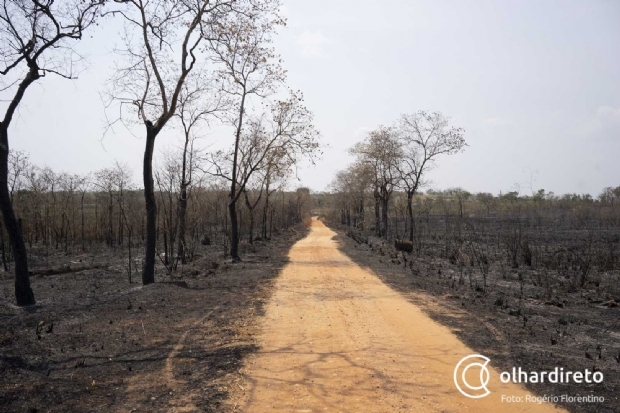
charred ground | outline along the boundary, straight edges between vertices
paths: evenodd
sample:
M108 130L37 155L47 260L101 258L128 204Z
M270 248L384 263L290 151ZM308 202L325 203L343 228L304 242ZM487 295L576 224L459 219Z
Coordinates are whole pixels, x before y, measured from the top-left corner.
M528 389L539 395L593 395L605 397L605 403L579 404L573 403L563 405L572 412L617 412L620 408L619 392L620 388L620 315L617 272L613 271L593 271L583 288L576 287L573 278L578 276L578 269L563 255L560 271L548 269L543 265L523 265L521 252L514 268L505 258L506 245L503 240L507 223L496 217L486 218L487 235L492 243L484 246L488 262L487 285L483 288L484 280L475 258L470 258L465 243L461 244L463 256L454 256L461 251L455 243L453 233L449 237L450 246L446 255L445 225L435 216L435 229L445 233L432 235L428 228L434 220L432 216L424 225L423 251L411 253L396 250L392 242L343 225L331 224L339 233L338 238L342 251L360 265L370 268L383 280L422 308L436 320L447 326L470 347L491 358L495 365L506 370L518 365L527 371L553 370L555 366L574 371L602 371L605 378L603 384L527 384ZM559 247L584 238L578 229L562 231L528 231L529 242L537 246L538 262L554 258Z
M31 281L39 299L36 307L18 308L12 304L12 275L4 273L0 284L3 292L0 321L3 327L0 336L0 404L5 412L51 412L120 411L166 412L172 409L194 408L209 412L223 412L235 410L235 392L244 392L241 364L245 356L257 349L254 339L257 321L269 296L272 282L287 261L287 252L293 243L304 236L304 227L274 236L271 241L256 241L254 246L243 244L244 262L234 264L227 261L221 246L200 246L194 261L180 269L172 276L167 274L163 265L158 268L160 282L143 287L136 282L128 283L124 257L107 251L68 256L62 252L47 258L48 266L36 269Z

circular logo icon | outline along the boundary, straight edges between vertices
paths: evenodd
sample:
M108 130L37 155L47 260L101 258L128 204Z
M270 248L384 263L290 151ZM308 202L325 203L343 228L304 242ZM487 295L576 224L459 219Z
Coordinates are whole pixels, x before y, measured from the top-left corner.
M455 367L453 376L455 385L461 394L469 398L476 399L485 397L491 393L487 387L490 377L490 373L487 366L490 361L488 357L477 354L464 357Z

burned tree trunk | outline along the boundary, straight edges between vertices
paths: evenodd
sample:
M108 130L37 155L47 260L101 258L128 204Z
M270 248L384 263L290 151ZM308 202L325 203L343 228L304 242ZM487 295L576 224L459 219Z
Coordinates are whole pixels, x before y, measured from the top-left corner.
M85 244L85 219L84 208L84 204L85 190L82 194L81 199L81 234L82 252L86 251Z
M382 235L384 239L388 239L388 212L389 198L386 196L382 198L382 220L383 226L382 231Z
M266 191L266 195L265 202L263 207L262 226L262 238L264 239L268 239L267 231L268 225L268 221L269 199L269 185L267 182Z
M154 146L156 133L151 122L146 121L147 132L146 145L144 157L143 168L144 192L146 208L146 231L145 254L145 260L142 273L142 281L143 285L154 283L155 262L156 248L156 215L157 209L154 191L154 183L152 165Z
M245 203L248 209L249 213L249 243L253 245L254 239L255 213L255 210L262 197L262 187L256 200L252 203L249 198L247 190L242 191L244 192Z
M7 231L13 252L15 265L15 294L17 305L24 306L36 304L33 292L30 286L26 248L21 229L16 218L11 201L8 186L8 156L9 152L8 135L8 128L3 121L0 125L0 210L2 213L4 225Z
M178 239L177 254L180 259L182 264L186 264L185 251L185 246L186 222L187 200L187 185L182 181L180 193L178 201Z
M4 230L0 221L0 244L1 248L2 260L3 267L5 271L9 271L8 263L7 262L5 249Z
M375 232L376 236L381 236L381 228L380 207L380 199L379 194L377 189L375 189L375 195L374 193L375 203L374 209L375 211Z
M407 194L407 210L409 218L409 241L413 243L414 237L414 226L412 204L413 192L408 191Z
M239 235L238 220L236 208L236 203L233 198L229 203L228 207L229 211L230 218L231 232L231 239L230 254L233 261L240 261L238 250L239 240Z
M381 234L384 239L388 240L388 219L390 192L385 185L380 188L381 213L381 218L383 227Z
M239 196L239 189L237 189L237 177L239 145L241 137L245 107L246 90L244 85L241 101L239 108L238 122L236 127L235 140L233 159L231 183L229 198L229 211L231 223L231 239L230 254L233 261L234 262L240 261L238 249L239 243L239 233L238 220L236 208L236 204Z

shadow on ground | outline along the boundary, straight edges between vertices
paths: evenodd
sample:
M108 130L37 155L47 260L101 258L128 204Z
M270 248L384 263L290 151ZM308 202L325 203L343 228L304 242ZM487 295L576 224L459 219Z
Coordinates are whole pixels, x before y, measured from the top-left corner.
M471 289L466 285L458 286L445 274L449 269L449 263L416 263L411 267L405 267L401 252L395 259L389 255L395 253L389 243L378 249L355 241L336 228L331 228L339 234L333 238L338 244L341 251L359 265L372 271L385 283L422 309L432 318L452 330L460 340L477 352L490 358L495 366L507 371L519 365L526 371L550 371L558 367L573 371L600 370L606 375L602 384L529 384L525 386L536 395L603 396L604 403L562 403L567 410L577 413L607 413L620 412L620 347L617 342L620 332L620 309L601 309L589 307L559 307L547 305L535 300L528 300L523 306L523 311L518 313L508 306L497 306L498 298L515 303L514 297L508 297L499 289L488 295Z
M202 256L183 269L184 276L144 287L136 283L129 284L121 265L66 274L34 276L31 281L38 300L37 307L21 309L12 305L12 278L6 273L0 283L5 296L0 298L0 409L4 412L109 412L113 411L154 412L184 411L225 412L233 410L238 393L243 391L240 369L245 356L256 351L257 320L263 313L275 279L288 260L287 254L292 244L306 235L304 231L286 233L268 241L244 247L248 261L235 264L226 263L222 253L205 251ZM157 278L164 279L161 267Z

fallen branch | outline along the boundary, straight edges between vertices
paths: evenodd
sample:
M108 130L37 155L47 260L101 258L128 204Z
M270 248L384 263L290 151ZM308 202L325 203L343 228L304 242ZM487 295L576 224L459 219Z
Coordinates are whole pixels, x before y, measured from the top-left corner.
M351 230L346 230L346 235L353 239L356 243L361 244L367 244L368 242L368 238Z
M37 276L56 275L79 272L82 271L96 269L104 269L110 266L106 264L91 264L74 266L67 264L59 267L45 268L39 268L33 269L29 271L29 275L33 276Z

